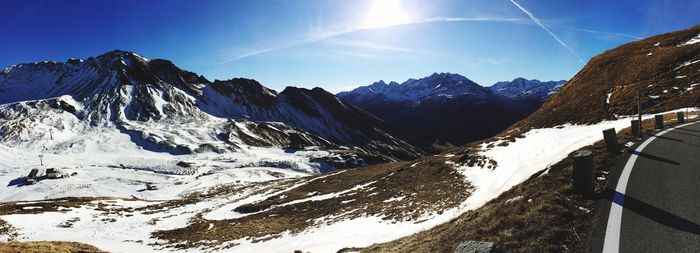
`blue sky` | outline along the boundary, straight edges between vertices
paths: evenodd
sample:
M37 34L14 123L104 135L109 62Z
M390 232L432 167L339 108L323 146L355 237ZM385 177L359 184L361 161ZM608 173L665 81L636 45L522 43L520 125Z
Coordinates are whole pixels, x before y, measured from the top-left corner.
M369 84L380 79L400 81L437 72L459 73L483 85L490 85L497 81L522 77L546 80L570 79L589 59L599 53L636 39L689 27L700 23L700 1L657 0L643 1L480 0L330 0L168 1L91 1L85 0L51 1L5 0L0 11L0 66L7 66L18 63L48 60L63 61L70 57L85 58L115 49L134 51L147 57L169 59L182 68L199 73L212 80L239 77L253 78L278 91L286 86L321 87L335 92Z

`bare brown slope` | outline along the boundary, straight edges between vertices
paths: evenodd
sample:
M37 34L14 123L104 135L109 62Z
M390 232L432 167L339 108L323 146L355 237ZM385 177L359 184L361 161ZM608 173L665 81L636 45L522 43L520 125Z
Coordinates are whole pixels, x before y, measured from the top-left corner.
M595 220L607 218L599 212L600 199L612 197L606 189L614 180L610 181L615 170L620 169L625 162L626 153L634 148L626 148L625 152L615 154L607 153L602 140L584 148L594 151L593 166L596 179L596 197L591 199L582 197L574 192L571 181L573 169L571 156L533 175L529 179L505 192L481 207L467 212L448 222L432 228L397 240L373 245L369 247L348 249L341 252L364 252L368 253L403 252L452 252L462 241L471 240L494 242L494 252L588 252L589 240ZM618 132L618 139L623 142L635 141L628 127ZM653 134L653 119L643 121L644 136ZM677 124L674 114L665 114L666 122Z
M31 242L22 242L12 241L10 242L6 242L0 243L0 253L50 253L48 252L57 253L97 253L104 252L95 247L85 244L74 242L49 241Z
M641 86L648 94L642 98L644 112L658 112L688 106L697 106L700 101L700 87L691 88L691 84L700 83L700 62L684 66L686 64L700 59L700 43L680 46L700 33L700 25L685 30L668 33L629 43L597 55L556 94L551 98L537 111L529 117L517 123L509 129L525 130L532 128L549 127L569 122L582 124L598 122L602 120L614 118L614 115L636 114L636 101L637 89ZM609 106L606 102L608 93L612 93ZM660 95L658 99L652 98Z

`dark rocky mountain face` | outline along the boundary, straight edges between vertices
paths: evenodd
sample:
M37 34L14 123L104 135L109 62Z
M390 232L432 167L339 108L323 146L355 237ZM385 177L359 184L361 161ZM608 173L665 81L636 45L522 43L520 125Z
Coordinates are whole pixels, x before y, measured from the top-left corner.
M649 113L660 112L700 104L700 94L697 87L700 82L700 34L700 25L689 29L664 34L625 44L596 56L563 87L538 110L526 119L513 126L522 130L529 128L549 127L569 122L581 124L592 123L614 118L618 115L630 115L636 113L638 90L642 90L643 111Z
M85 60L71 59L66 62L44 62L14 65L0 71L0 105L4 105L0 114L0 124L4 131L23 132L28 126L13 123L3 117L38 117L37 108L53 108L60 113L69 107L77 120L87 122L93 126L108 127L112 126L127 134L143 148L179 154L216 150L237 149L236 144L289 147L322 146L332 148L351 149L374 162L416 158L424 152L415 146L408 136L371 115L349 104L344 103L332 94L318 88L312 90L290 87L279 93L265 87L255 80L240 78L212 82L201 76L179 68L169 61L157 59L149 60L134 53L122 51L113 51ZM154 138L154 129L160 126L183 125L191 123L216 126L221 143L206 143L193 147L184 147L172 141L177 133L168 138ZM226 123L224 119L236 119Z
M346 92L338 93L339 97L375 115L386 122L396 126L427 143L462 145L472 141L489 137L498 133L536 110L550 92L554 92L554 88L550 83L530 82L524 83L519 81L499 83L498 89L483 87L460 75L447 73L434 74L420 79L410 79L401 84L394 82L386 83L381 81Z

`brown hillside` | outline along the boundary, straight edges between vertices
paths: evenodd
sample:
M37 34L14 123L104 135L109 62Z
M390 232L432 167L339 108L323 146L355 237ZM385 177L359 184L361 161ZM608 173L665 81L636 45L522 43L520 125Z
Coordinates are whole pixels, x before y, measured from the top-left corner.
M104 252L95 247L85 244L74 242L49 241L31 242L25 242L12 241L0 243L0 253L49 253L47 252L56 253L99 253Z
M637 89L641 86L646 93L642 97L643 111L653 113L688 106L697 106L700 102L700 85L696 87L692 85L700 82L700 43L680 46L700 34L700 25L688 29L659 35L638 41L625 44L596 56L557 93L551 98L537 111L529 117L515 124L511 129L525 130L531 128L549 127L569 122L581 124L592 123L613 118L617 115L628 115L637 113ZM610 104L606 103L608 93L611 93Z

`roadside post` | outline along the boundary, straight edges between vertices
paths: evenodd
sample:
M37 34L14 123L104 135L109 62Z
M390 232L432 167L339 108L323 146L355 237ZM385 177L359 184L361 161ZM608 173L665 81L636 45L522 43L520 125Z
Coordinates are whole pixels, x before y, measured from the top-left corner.
M658 129L663 129L664 127L664 116L662 115L655 115L655 127Z
M685 123L685 121L684 112L680 111L676 113L678 123Z
M620 152L620 147L617 138L616 133L614 128L610 128L603 131L604 139L606 147L606 150L611 153L615 153L616 154Z
M573 187L575 192L584 196L588 197L592 197L594 193L595 183L593 176L593 151L589 150L579 150L573 153Z
M632 135L635 137L640 137L640 121L638 120L632 120L631 123L631 127Z

